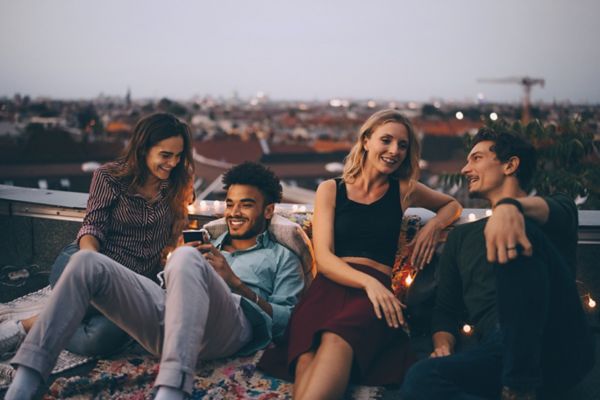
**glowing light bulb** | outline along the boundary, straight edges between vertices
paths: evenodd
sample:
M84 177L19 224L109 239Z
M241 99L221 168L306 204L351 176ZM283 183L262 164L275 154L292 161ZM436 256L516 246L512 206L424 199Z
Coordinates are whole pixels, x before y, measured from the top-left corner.
M468 221L471 222L475 221L477 219L475 214L473 213L469 213L468 216Z
M405 278L404 282L407 287L411 285L414 280L414 278L410 274Z
M593 308L592 309L596 307L596 301L590 297L589 296L587 304L589 308Z
M461 120L464 118L464 114L460 111L457 111L455 115L456 119Z
M471 335L473 331L473 329L471 325L465 324L462 328L462 332L466 335Z
M491 216L493 212L492 211L491 209L487 209L485 212L485 215L489 217L490 216Z

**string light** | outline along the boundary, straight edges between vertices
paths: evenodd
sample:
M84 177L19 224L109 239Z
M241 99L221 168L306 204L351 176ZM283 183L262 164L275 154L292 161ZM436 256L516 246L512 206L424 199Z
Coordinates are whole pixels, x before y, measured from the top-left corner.
M592 298L590 294L587 294L586 297L587 297L586 304L588 308L592 310L595 309L596 305L597 305L595 300Z
M469 336L473 333L473 327L471 326L472 325L466 324L462 326L462 331L464 335Z
M407 275L404 281L404 282L407 287L411 285L413 283L414 279L412 275L413 274L408 274L410 275Z

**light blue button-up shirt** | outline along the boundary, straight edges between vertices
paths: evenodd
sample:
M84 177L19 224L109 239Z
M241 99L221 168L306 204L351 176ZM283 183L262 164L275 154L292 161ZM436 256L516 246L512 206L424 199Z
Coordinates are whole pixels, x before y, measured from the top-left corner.
M230 252L223 250L223 244L227 242L228 232L226 232L213 241L213 245L220 250L233 271L240 279L246 285L270 304L273 311L272 318L251 300L241 297L241 303L242 308L253 328L253 340L238 352L239 355L250 354L264 347L273 339L283 335L288 323L292 311L298 300L304 286L304 281L301 263L298 257L290 250L276 241L269 232L265 231L258 236L256 245L244 250Z

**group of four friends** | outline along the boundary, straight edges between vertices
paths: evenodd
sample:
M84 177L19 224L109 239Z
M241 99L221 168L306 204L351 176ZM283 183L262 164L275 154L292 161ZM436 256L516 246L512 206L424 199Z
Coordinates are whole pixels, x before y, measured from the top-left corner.
M207 243L197 241L178 246L185 225L194 172L190 128L172 115L161 113L141 118L122 157L94 171L86 214L76 241L62 251L51 270L52 293L42 312L31 318L0 323L0 356L16 351L11 362L18 368L5 399L31 399L42 390L62 348L86 355L104 355L127 344L132 338L161 361L156 383L156 399L182 399L192 393L195 368L200 360L251 354L275 341L264 353L258 367L272 375L293 378L295 399L333 399L342 397L349 382L374 385L401 384L402 399L542 399L574 386L594 364L593 341L576 288L575 272L578 219L575 204L566 195L526 196L536 162L534 147L510 128L480 128L463 169L470 195L488 200L493 208L491 217L456 227L450 232L438 265L438 285L432 323L433 350L429 358L417 361L405 330L404 304L392 293L390 278L398 244L402 216L408 207L422 207L435 212L414 237L411 263L420 270L431 261L443 230L457 219L463 209L455 199L418 182L420 146L410 121L396 110L380 110L362 125L355 144L346 158L342 177L323 181L317 189L312 224L312 241L318 274L307 289L298 256L277 241L267 228L283 192L279 180L270 170L257 163L242 163L224 173L226 232ZM478 345L460 352L457 345L459 326L466 320L476 328ZM164 288L155 279L164 270Z

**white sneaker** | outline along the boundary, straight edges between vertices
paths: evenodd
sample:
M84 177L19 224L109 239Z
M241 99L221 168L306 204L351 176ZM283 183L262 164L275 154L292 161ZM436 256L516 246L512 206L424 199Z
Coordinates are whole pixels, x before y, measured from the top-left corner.
M0 323L0 359L5 359L11 357L16 351L26 336L26 333L19 321L11 320Z

